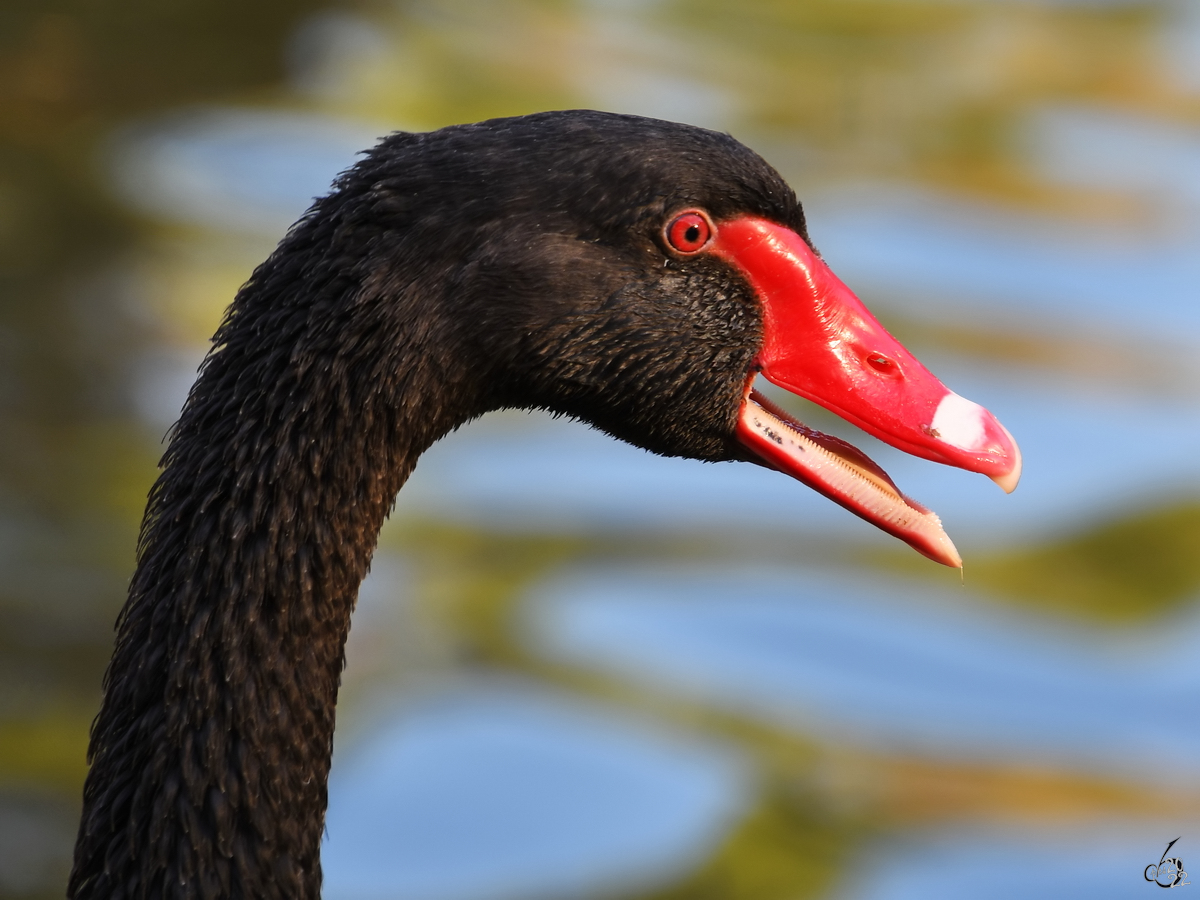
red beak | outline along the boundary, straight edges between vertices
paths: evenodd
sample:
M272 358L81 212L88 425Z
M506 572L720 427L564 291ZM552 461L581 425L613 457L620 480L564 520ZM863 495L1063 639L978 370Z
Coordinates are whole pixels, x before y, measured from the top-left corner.
M770 382L817 403L895 447L924 458L988 475L1009 493L1017 486L1022 461L1015 440L988 410L950 391L879 324L866 308L794 231L760 218L741 218L719 223L707 250L740 270L758 294L763 308L763 346L755 365ZM884 471L853 446L800 424L751 390L752 373L736 430L741 443L762 461L794 477L940 563L961 568L961 559L935 514L901 494Z

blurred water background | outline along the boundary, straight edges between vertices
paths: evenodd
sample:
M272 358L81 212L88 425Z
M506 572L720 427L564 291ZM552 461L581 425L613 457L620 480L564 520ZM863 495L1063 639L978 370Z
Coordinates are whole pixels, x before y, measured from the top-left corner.
M834 269L946 383L995 411L1023 445L1027 477L1011 498L983 479L903 456L809 408L800 415L865 447L908 492L939 511L967 560L965 584L798 485L765 470L653 458L572 423L524 413L492 414L434 447L400 496L356 612L342 697L324 860L329 900L498 900L579 897L892 900L951 897L1135 897L1152 890L1142 873L1173 837L1185 861L1200 848L1200 113L1199 0L743 0L186 1L6 0L0 14L0 898L61 897L71 853L87 736L155 462L225 305L290 223L379 134L552 108L591 107L651 115L729 131L777 166L804 199L814 240Z

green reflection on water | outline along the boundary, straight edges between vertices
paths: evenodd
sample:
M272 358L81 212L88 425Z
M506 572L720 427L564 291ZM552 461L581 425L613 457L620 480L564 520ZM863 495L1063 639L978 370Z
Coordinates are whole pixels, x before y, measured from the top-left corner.
M130 2L115 4L18 0L0 5L0 801L5 829L29 822L28 835L0 834L6 845L41 834L19 861L4 855L0 897L60 897L70 856L89 725L98 704L100 677L111 649L112 627L132 567L137 528L159 449L130 414L125 383L129 357L149 338L112 283L113 265L142 239L140 225L112 202L98 174L99 141L129 116L268 87L283 74L281 48L299 19L319 5L311 0L245 3L240 0L207 0L203 3Z
M1014 607L1095 624L1114 626L1136 626L1155 622L1195 604L1200 588L1200 502L1190 499L1125 514L1079 529L1075 533L1033 545L996 548L970 554L962 578L971 591ZM891 551L866 558L891 570L945 584L946 577L904 554Z
M1200 502L1192 501L1126 516L1051 545L990 554L971 561L970 576L971 586L997 595L1015 604L1112 624L1140 623L1177 611L1186 603L1193 602L1200 589Z
M718 853L696 873L677 886L647 895L654 900L703 900L720 897L724 900L763 900L783 896L800 898L818 896L834 884L855 843L870 839L870 833L861 823L847 817L830 814L812 804L791 800L786 789L768 790L766 800L738 827Z

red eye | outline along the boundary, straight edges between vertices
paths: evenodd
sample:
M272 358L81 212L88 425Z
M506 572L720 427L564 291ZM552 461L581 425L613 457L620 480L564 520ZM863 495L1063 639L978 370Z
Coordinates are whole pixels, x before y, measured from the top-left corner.
M665 231L668 244L676 251L687 254L694 253L704 248L712 238L712 227L705 216L697 212L687 212L677 216L667 226Z

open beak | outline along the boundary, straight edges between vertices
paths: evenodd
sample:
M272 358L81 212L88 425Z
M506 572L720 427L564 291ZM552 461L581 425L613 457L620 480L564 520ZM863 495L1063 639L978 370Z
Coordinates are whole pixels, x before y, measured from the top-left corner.
M815 402L889 444L916 456L988 475L1008 493L1015 488L1021 473L1021 455L1013 438L988 410L950 391L884 329L859 300L794 231L763 219L748 217L721 222L707 250L740 270L759 296L763 309L763 346L748 381L737 427L737 439L759 460L799 480L941 564L961 568L962 560L934 513L902 494L883 470L853 445L811 429L784 413L750 387L756 371L787 391Z

